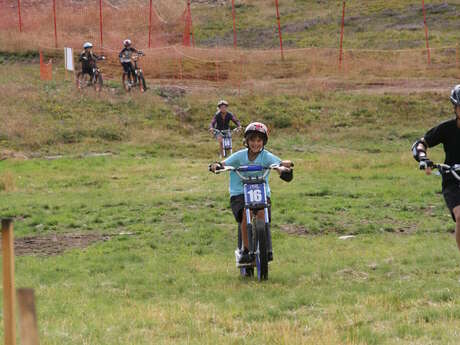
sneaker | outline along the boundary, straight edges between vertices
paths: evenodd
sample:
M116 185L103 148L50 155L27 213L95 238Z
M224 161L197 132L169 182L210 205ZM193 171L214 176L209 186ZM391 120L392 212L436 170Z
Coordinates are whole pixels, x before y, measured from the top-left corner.
M239 264L245 264L252 263L253 260L247 249L245 249L241 255L238 261Z
M273 261L273 252L269 251L268 254L268 259L269 263L271 261Z

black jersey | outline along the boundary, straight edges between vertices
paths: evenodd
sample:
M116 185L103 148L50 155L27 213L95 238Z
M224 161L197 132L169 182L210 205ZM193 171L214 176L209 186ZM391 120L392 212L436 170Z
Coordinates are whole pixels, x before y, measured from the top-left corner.
M229 125L230 121L234 122L237 127L240 127L241 125L239 121L232 113L228 112L226 113L225 117L222 117L222 114L219 110L214 116L210 124L210 128L215 128L219 130L225 130L229 129Z
M138 53L138 50L133 47L128 47L130 48L125 47L120 51L119 56L119 58L121 63L130 63L132 58L132 54L134 53Z
M445 151L445 164L451 165L460 164L460 128L458 128L456 119L452 119L444 122L432 128L425 134L424 139L428 147L432 147L442 143ZM443 186L452 183L459 183L456 179L449 174L443 174Z
M97 55L91 51L85 51L85 50L81 52L79 58L79 63L80 61L82 65L82 69L89 69L95 66L96 65L96 61L101 58L101 57Z

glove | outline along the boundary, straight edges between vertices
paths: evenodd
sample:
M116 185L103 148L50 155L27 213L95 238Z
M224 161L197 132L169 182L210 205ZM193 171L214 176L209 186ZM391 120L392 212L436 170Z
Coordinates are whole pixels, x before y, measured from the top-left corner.
M223 167L221 163L219 162L216 162L209 164L208 169L209 167L209 171L214 172L218 170L224 169L223 168Z
M432 168L434 165L432 161L425 157L421 157L419 163L419 168L420 170L424 170L428 168Z

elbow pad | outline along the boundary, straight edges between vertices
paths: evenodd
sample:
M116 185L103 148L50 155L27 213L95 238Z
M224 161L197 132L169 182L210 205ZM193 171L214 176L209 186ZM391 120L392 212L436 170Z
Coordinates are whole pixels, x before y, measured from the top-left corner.
M411 148L414 159L418 162L420 162L420 159L423 157L427 158L426 157L426 151L427 145L423 139L424 138L417 140L412 146ZM421 144L423 145L424 149L422 149L418 148L419 144Z
M281 172L280 177L283 180L287 182L290 182L293 178L293 169L292 169L288 172Z

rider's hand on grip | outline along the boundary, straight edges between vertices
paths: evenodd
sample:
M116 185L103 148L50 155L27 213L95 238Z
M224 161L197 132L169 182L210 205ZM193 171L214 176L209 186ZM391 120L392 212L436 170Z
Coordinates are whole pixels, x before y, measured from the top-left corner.
M426 158L421 158L419 164L419 169L422 170L426 170L428 168L432 168L434 165L432 161Z
M281 162L281 164L284 168L285 167L289 169L292 169L294 167L294 163L292 161L288 160L285 160Z
M208 169L209 167L209 171L216 173L217 170L219 170L223 169L223 167L221 163L219 162L216 162L209 164Z

